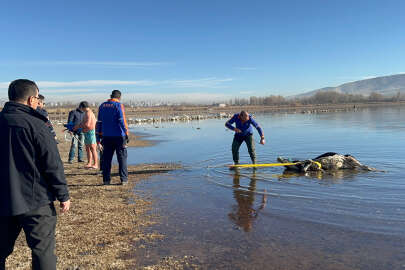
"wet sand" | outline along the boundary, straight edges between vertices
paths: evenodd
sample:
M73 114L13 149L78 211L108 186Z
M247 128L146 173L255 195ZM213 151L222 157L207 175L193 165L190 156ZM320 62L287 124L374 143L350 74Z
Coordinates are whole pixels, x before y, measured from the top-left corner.
M128 166L129 176L129 184L125 186L120 186L116 166L112 170L112 186L102 186L102 177L97 170L89 170L84 168L85 163L79 163L69 164L65 162L64 166L72 203L69 213L58 216L56 232L56 253L58 257L57 269L131 269L136 259L132 256L125 256L136 252L134 244L139 243L147 244L163 237L160 233L152 232L144 233L145 228L155 223L157 218L152 213L152 198L136 195L132 191L137 183L155 174L167 172L180 167L178 164L145 164ZM7 269L31 269L31 255L25 241L25 236L23 231L17 240L13 254L7 260ZM59 148L63 162L67 159L70 143L60 139ZM132 134L130 146L136 147L150 145L150 142L141 140ZM63 126L57 126L56 130L59 137L63 139ZM158 264L155 269L160 269Z

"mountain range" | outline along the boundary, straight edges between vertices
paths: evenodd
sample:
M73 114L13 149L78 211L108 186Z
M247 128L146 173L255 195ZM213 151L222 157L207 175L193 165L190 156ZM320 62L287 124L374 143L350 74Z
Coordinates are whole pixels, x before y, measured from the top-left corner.
M399 91L402 95L405 94L405 74L398 74L394 75L377 77L369 79L361 80L343 84L336 87L327 87L307 92L295 96L293 97L299 98L303 98L312 96L319 92L325 92L332 91L344 94L352 94L354 95L359 94L367 96L374 92L386 96L395 96Z

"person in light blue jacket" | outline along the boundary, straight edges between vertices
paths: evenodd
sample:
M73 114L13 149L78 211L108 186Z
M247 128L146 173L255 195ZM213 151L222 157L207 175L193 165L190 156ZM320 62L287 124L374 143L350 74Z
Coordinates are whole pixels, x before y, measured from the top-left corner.
M233 160L235 165L239 164L239 149L242 143L245 142L247 146L250 157L253 164L257 163L256 162L256 158L254 141L253 136L253 130L252 126L256 128L261 138L260 144L265 144L265 140L263 132L261 128L258 123L254 120L252 116L245 111L241 111L240 113L234 114L234 116L225 123L226 127L235 132L232 145L232 150ZM235 123L235 126L232 125Z

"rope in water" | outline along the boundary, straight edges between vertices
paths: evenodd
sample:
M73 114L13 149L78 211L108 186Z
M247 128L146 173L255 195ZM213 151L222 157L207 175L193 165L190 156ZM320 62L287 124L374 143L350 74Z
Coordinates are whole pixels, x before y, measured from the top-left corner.
M270 163L268 164L243 164L233 165L229 165L229 167L267 167L280 166L284 166L295 165L299 163Z
M270 167L283 166L287 166L296 165L300 163L301 162L294 162L296 163L291 162L289 163L278 163L260 164L242 164L234 165L230 165L228 166L233 168L237 167ZM322 167L320 162L315 161L311 161L314 163L319 167L319 170Z

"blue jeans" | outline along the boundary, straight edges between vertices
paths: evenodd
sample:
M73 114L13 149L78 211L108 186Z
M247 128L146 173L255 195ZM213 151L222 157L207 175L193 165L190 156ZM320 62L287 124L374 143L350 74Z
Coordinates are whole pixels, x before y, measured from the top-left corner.
M71 147L69 153L69 157L68 161L73 161L73 160L75 156L75 152L76 146L78 149L78 161L82 161L83 159L83 151L84 139L84 135L81 131L80 133L74 135L75 137L76 138L72 138Z

